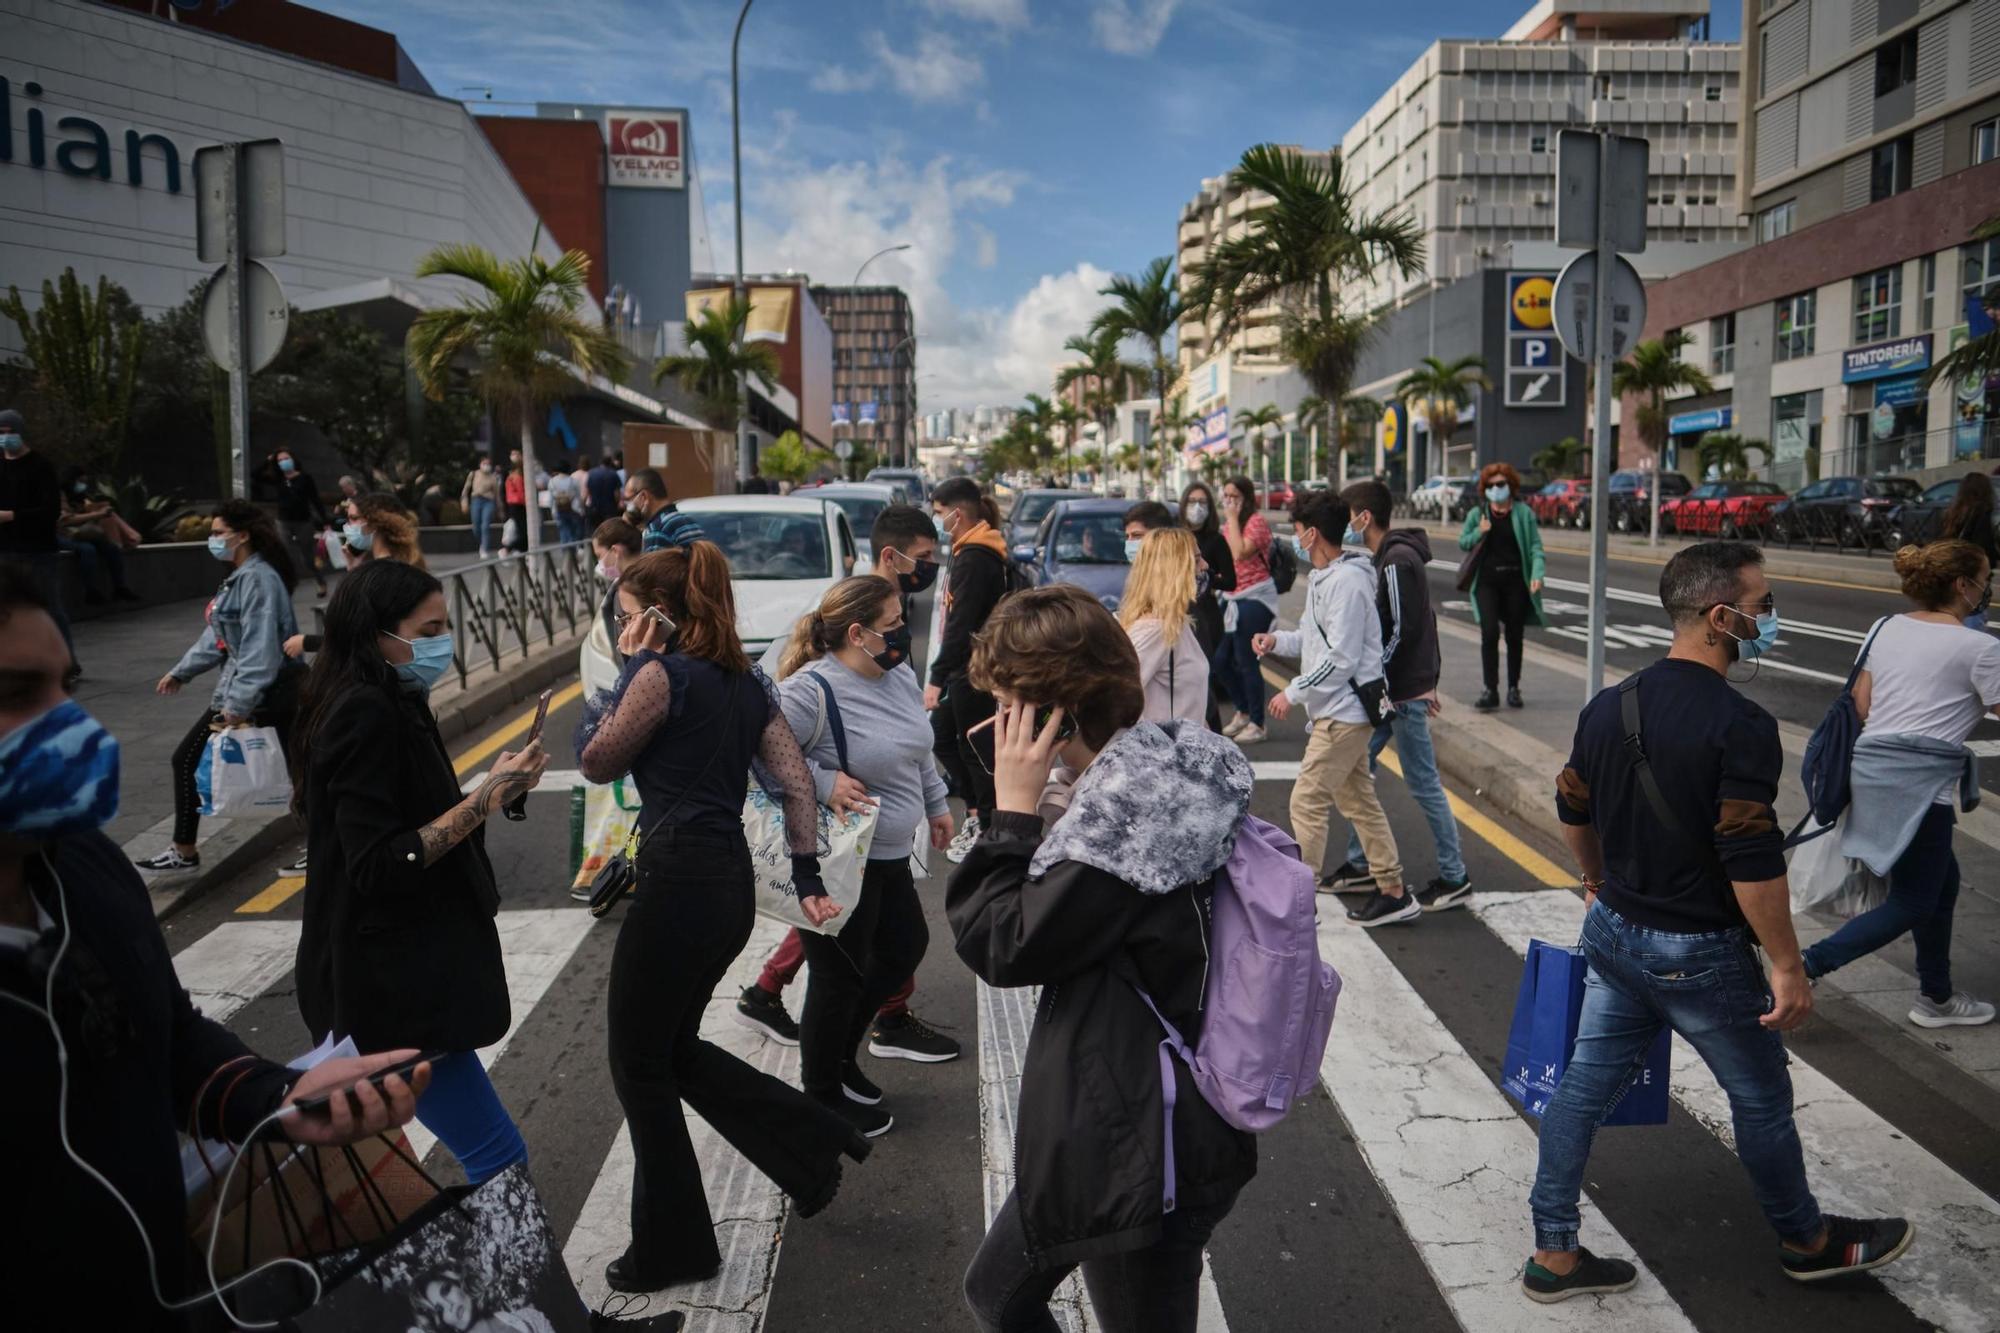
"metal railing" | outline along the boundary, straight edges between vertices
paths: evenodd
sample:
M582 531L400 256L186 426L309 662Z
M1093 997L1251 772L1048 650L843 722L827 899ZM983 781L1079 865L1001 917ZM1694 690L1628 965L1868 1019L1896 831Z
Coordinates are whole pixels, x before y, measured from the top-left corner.
M507 554L440 575L454 633L454 665L463 688L473 668L489 665L497 672L511 653L525 658L535 646L554 646L560 634L574 633L598 613L605 585L598 579L589 541L546 546L523 554Z

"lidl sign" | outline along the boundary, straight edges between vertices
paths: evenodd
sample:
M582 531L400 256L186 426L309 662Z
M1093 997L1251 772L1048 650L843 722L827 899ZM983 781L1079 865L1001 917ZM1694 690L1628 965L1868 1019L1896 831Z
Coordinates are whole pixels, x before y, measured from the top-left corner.
M1537 332L1551 329L1552 321L1554 284L1551 278L1543 274L1509 273L1508 278L1508 315L1510 332Z

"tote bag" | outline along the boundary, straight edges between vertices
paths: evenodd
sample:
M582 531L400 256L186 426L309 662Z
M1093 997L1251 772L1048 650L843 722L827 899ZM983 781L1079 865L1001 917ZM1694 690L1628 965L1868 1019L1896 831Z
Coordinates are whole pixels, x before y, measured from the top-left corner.
M195 783L202 816L260 816L284 813L291 805L292 789L285 758L275 727L241 726L214 731L197 762Z
M1509 1034L1502 1086L1507 1095L1538 1119L1544 1113L1570 1061L1576 1041L1583 1001L1587 963L1582 950L1531 940ZM1637 1069L1611 1105L1600 1125L1661 1125L1667 1121L1671 1030L1663 1026Z
M753 781L744 807L743 822L755 877L756 911L800 930L835 936L849 918L861 895L861 884L876 826L877 813L873 808L861 813L837 814L824 804L817 807L821 878L831 900L843 910L824 925L813 924L801 908L792 874L789 841L782 803L773 799ZM805 748L810 751L830 727L842 770L847 768L848 754L844 729L831 685L818 673L807 673L820 689L822 702L819 723Z

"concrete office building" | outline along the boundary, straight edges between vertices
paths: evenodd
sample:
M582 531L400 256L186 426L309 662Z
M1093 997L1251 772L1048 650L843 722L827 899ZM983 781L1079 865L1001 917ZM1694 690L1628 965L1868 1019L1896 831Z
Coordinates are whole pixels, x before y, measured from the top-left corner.
M882 459L906 466L917 444L916 387L917 338L908 295L895 286L813 286L809 294L830 327L832 339L832 397L834 421L844 421L852 438L871 445Z
M1990 327L1989 304L2000 300L2000 240L1974 241L1972 231L2000 211L2000 0L1776 0L1763 6L1746 35L1746 59L1755 79L1754 132L1745 154L1745 208L1756 219L1754 248L1649 288L1648 336L1679 328L1695 339L1687 353L1714 376L1716 393L1670 404L1675 437L1688 442L1717 427L1771 444L1770 478L1791 488L1818 476L1922 471L2000 455L2000 382L1921 385L1921 373L1977 327Z

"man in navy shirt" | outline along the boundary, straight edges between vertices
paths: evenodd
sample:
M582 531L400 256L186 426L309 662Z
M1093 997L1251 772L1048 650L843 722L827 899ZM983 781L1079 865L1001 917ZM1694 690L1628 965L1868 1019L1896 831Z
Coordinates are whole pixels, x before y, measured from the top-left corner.
M1663 569L1659 595L1675 632L1668 656L1595 697L1580 716L1569 761L1557 779L1557 809L1589 902L1582 938L1590 975L1571 1060L1541 1121L1539 1170L1530 1200L1537 1246L1522 1275L1526 1295L1545 1304L1581 1294L1623 1291L1637 1280L1632 1263L1593 1255L1578 1243L1578 1198L1595 1130L1664 1024L1698 1052L1730 1099L1738 1153L1768 1220L1779 1235L1781 1271L1798 1281L1813 1281L1887 1264L1907 1250L1914 1231L1903 1218L1849 1219L1822 1214L1807 1182L1781 1033L1804 1023L1814 1004L1791 919L1783 840L1773 806L1784 758L1774 718L1729 685L1730 664L1759 657L1776 643L1779 622L1759 548L1741 542L1710 542L1683 549ZM1760 943L1771 961L1768 981L1753 946Z
M669 501L667 484L658 471L649 468L632 472L624 484L623 492L628 514L641 529L643 553L649 553L675 546L687 546L704 537L700 526L692 517L683 514Z
M620 516L622 479L617 466L617 456L608 452L602 455L600 463L585 475L586 508L589 524L592 531L604 522Z

